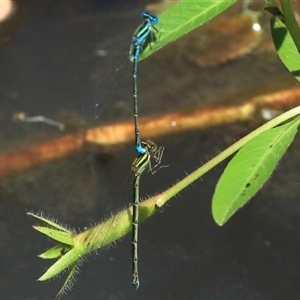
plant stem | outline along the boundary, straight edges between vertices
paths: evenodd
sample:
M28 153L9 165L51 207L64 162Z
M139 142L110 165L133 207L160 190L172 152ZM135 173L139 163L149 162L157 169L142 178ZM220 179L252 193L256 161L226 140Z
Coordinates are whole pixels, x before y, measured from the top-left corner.
M71 265L77 264L79 259L89 253L95 250L103 247L113 242L130 232L132 228L131 224L132 208L127 208L104 222L74 236L70 233L72 236L72 249L65 254L61 256L59 260L54 263L39 280L42 281L47 280L55 276ZM196 180L230 156L236 152L245 145L252 139L263 132L276 126L300 114L300 105L290 110L273 119L252 132L231 146L211 160L162 193L140 203L139 210L139 224L155 213L169 200L191 184ZM52 225L56 231L60 228L58 225ZM49 224L49 220L46 219L43 221ZM43 219L42 217L34 216L39 219Z
M212 159L208 162L187 176L179 182L161 194L156 196L158 199L156 203L156 207L162 207L169 199L173 197L196 180L230 156L236 152L245 145L251 140L263 132L276 126L300 114L300 106L298 106L282 114L277 117L266 123L243 138Z
M300 31L299 26L295 18L294 12L291 6L291 0L280 0L280 2L282 10L284 17L284 23L290 34L298 50L298 51L300 55Z

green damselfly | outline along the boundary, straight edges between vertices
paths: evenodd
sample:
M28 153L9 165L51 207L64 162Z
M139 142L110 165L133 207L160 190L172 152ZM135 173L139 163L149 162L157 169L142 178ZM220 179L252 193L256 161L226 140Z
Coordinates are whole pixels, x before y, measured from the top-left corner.
M133 186L134 193L132 207L132 265L133 267L132 280L133 285L137 290L139 286L138 263L138 232L139 210L139 193L140 179L141 175L147 167L151 174L154 174L159 168L164 167L160 165L164 149L164 146L159 147L151 141L147 140L141 142L141 146L145 149L145 153L139 155L134 161L132 165L132 171L135 177L134 179ZM155 165L151 167L151 158L153 158Z

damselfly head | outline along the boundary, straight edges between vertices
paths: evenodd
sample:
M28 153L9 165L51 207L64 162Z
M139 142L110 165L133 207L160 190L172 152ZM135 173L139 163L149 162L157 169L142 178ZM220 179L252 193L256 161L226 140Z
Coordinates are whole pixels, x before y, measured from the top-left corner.
M158 16L147 11L143 11L141 14L141 17L149 21L150 23L154 25L158 23Z

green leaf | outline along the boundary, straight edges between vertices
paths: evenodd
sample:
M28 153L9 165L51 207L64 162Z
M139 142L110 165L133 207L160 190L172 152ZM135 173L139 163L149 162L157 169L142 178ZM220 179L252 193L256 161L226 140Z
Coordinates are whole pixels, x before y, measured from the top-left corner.
M26 214L29 215L47 224L48 226L49 227L41 226L33 226L34 229L48 236L53 239L65 244L73 246L74 242L73 241L74 234L71 231L64 227L58 224L54 221L40 215L37 215L30 212Z
M155 27L160 31L156 35L158 41L149 45L140 55L140 59L143 59L164 46L184 35L208 21L229 7L236 2L236 0L218 1L189 0L188 0L181 0L180 2L163 12L159 17L159 23Z
M74 280L74 276L76 272L78 267L79 261L77 261L77 262L72 265L74 266L71 266L71 269L64 283L59 291L55 297L55 298L59 298L62 294L66 292L66 290L70 290L72 286L72 281Z
M49 227L55 228L62 231L72 234L72 232L66 228L58 224L54 219L52 220L50 220L50 218L43 217L40 213L40 215L32 213L33 212L27 212L26 214L35 218L42 221L43 222L49 225L51 226Z
M228 164L218 183L213 197L212 210L213 216L217 224L222 225L258 191L268 179L278 163L279 160L283 155L293 140L297 130L297 127L300 122L300 117L286 124L273 128L262 133L247 143L235 156Z
M298 81L300 81L300 58L299 53L291 36L284 24L284 23L277 18L273 17L271 20L271 31L274 44L277 52L280 58L289 71L295 76Z
M40 281L44 281L56 276L57 275L67 268L72 266L80 261L82 257L82 252L81 254L80 249L74 248L73 248L67 252L58 259L38 280Z
M68 245L60 244L59 244L39 255L40 258L47 259L54 259L60 257L64 255L71 249L73 248Z
M33 226L33 228L42 233L57 241L58 241L64 244L72 245L74 244L73 239L73 234L66 232L62 232L62 231L46 227L38 226Z

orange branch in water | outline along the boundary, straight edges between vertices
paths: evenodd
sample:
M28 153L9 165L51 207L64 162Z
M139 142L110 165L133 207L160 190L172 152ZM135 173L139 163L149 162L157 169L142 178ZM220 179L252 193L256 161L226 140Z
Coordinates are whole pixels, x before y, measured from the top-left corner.
M48 141L41 144L35 145L9 153L4 154L0 154L0 176L4 176L17 171L21 171L27 168L31 168L37 165L42 164L51 160L61 158L66 156L71 152L76 150L81 149L82 145L84 141L80 135L68 135L61 138L53 140Z
M281 110L285 110L300 104L300 87L293 87L293 88L258 96L246 101L242 105L223 107L215 107L195 110L192 112L184 113L178 112L154 117L140 118L140 131L143 138L153 138L158 136L186 131L190 130L199 129L247 120L253 118L260 109L265 108ZM84 143L93 143L105 146L133 141L134 137L133 121L128 122L118 123L89 129L80 134L68 135L64 137L28 147L11 153L4 154L0 154L0 177L14 172L23 170L56 159L62 158L73 152L81 149Z

